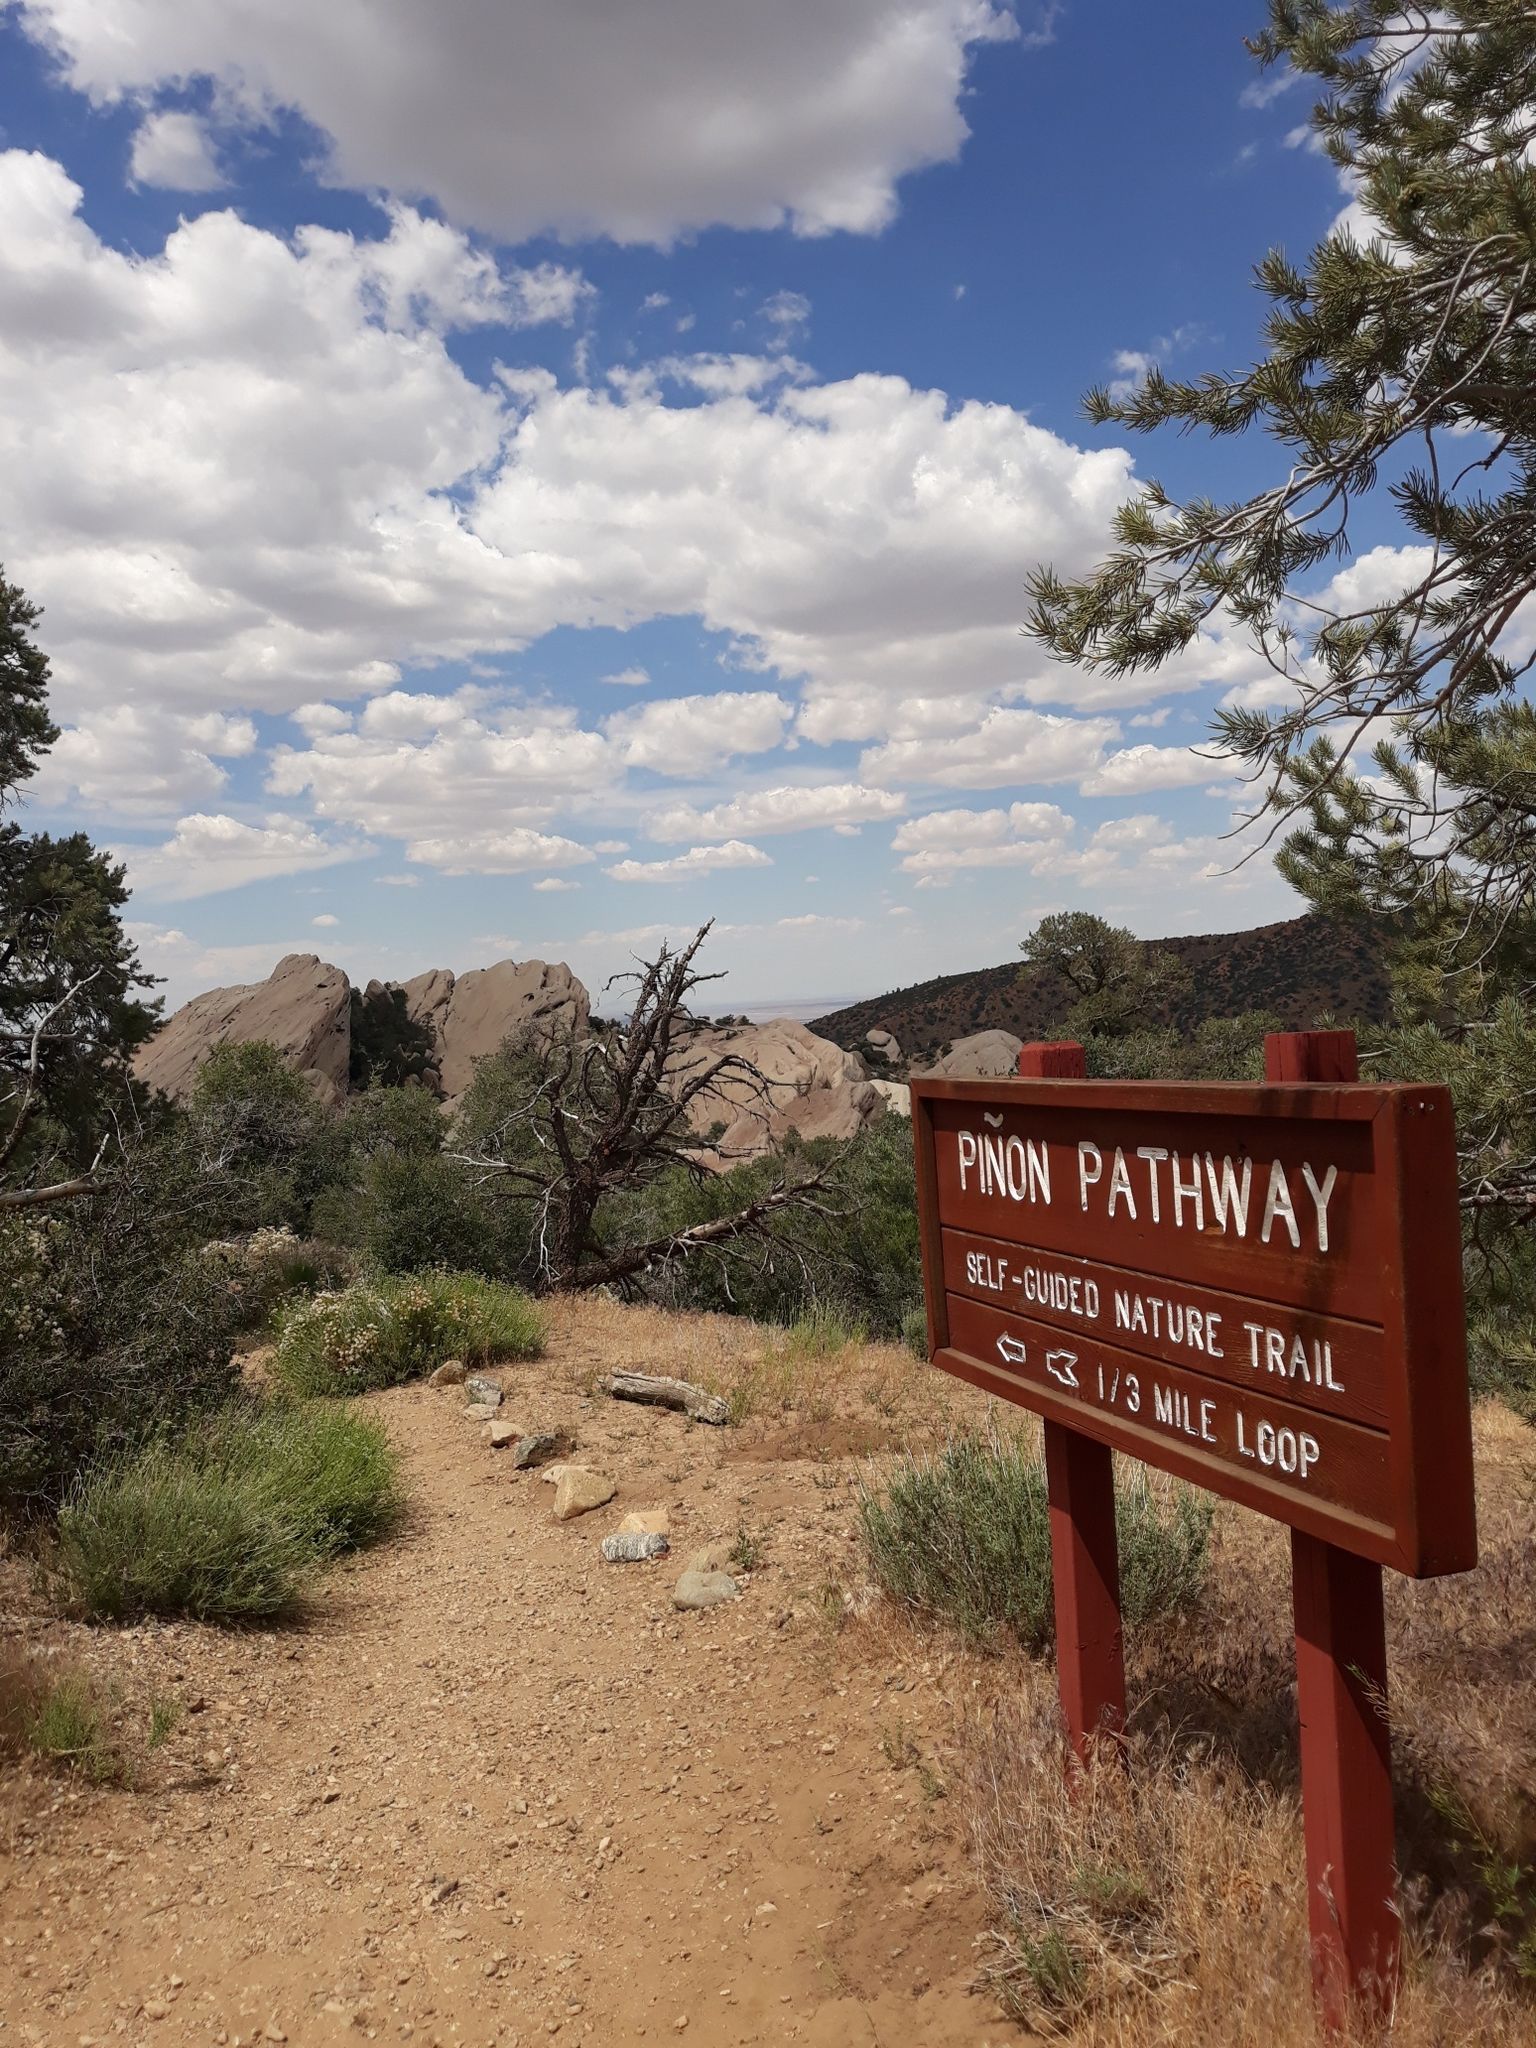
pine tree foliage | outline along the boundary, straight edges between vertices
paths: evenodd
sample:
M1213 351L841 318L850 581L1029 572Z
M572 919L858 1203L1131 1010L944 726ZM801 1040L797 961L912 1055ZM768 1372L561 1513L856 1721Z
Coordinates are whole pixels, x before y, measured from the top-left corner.
M1192 980L1187 966L1166 948L1143 945L1129 928L1114 926L1090 912L1061 912L1046 916L1020 944L1029 966L1053 969L1074 992L1076 998L1059 1023L1059 1032L1068 1038L1120 1037L1144 1025L1148 1012L1186 994Z
M1381 0L1270 0L1268 28L1249 44L1260 61L1317 82L1312 129L1357 204L1302 264L1274 250L1256 270L1269 304L1263 358L1241 373L1174 381L1155 368L1130 396L1091 391L1085 408L1098 424L1268 435L1278 446L1276 481L1245 501L1177 500L1153 480L1118 515L1113 553L1083 581L1036 571L1028 629L1062 659L1117 675L1154 669L1210 628L1247 635L1275 672L1273 683L1217 714L1213 739L1251 776L1260 820L1287 831L1277 865L1312 904L1338 915L1380 918L1392 936L1398 1026L1366 1039L1367 1070L1384 1077L1445 1079L1456 1093L1474 1335L1488 1385L1536 1390L1536 716L1530 681L1536 657L1536 7L1516 0L1449 0L1433 9ZM1324 603L1317 591L1392 512L1403 538L1393 585L1355 578L1361 602Z
M136 991L151 986L120 920L127 896L122 870L78 832L62 837L27 831L7 813L58 734L47 712L48 661L32 637L39 610L0 574L0 1211L34 1206L89 1187L89 1169L111 1134L113 1110L128 1105L128 1056L154 1027L157 1007L141 1001Z
M1314 129L1374 227L1366 241L1341 226L1300 266L1275 250L1257 268L1269 305L1266 356L1244 373L1174 381L1155 368L1133 395L1088 394L1089 417L1143 431L1170 424L1226 436L1261 427L1285 450L1285 474L1246 502L1176 501L1154 480L1118 514L1115 552L1085 581L1069 584L1047 567L1033 576L1030 629L1061 657L1115 674L1155 668L1212 623L1247 629L1287 685L1278 703L1224 711L1216 735L1282 806L1296 802L1288 772L1320 733L1336 741L1329 774L1336 780L1374 719L1399 720L1398 741L1417 759L1443 725L1508 699L1531 668L1536 639L1520 609L1536 591L1536 42L1536 9L1510 0L1458 0L1432 11L1374 0L1339 7L1322 0L1272 0L1270 28L1251 45L1264 64L1285 64L1322 84ZM1399 592L1349 611L1323 611L1297 585L1349 553L1356 509L1385 491L1413 541Z

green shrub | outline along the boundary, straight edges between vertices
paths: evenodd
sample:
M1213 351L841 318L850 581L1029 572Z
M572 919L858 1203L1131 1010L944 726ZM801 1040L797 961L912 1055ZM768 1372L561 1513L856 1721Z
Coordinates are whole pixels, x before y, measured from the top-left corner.
M285 1224L303 1229L313 1177L312 1158L330 1119L311 1087L278 1048L261 1040L217 1045L199 1070L185 1112L204 1176L219 1180L221 1200L241 1229Z
M231 1313L243 1330L259 1329L268 1324L279 1306L294 1297L345 1284L356 1273L357 1263L347 1251L324 1241L298 1238L288 1227L264 1227L244 1237L213 1240L201 1247L196 1259L206 1278L226 1289L233 1300Z
M182 1427L189 1416L221 1405L239 1384L233 1349L247 1316L243 1298L217 1263L163 1242L154 1210L119 1185L94 1202L66 1205L40 1218L14 1218L0 1224L0 1508L24 1515L54 1510L79 1472L132 1449L161 1427Z
M397 1461L380 1427L371 1420L314 1403L237 1404L172 1441L155 1442L128 1459L99 1468L76 1483L59 1516L59 1566L67 1593L88 1617L120 1619L151 1612L214 1621L243 1621L283 1615L297 1608L318 1567L340 1552L373 1541L391 1525L401 1507Z
M848 1317L831 1308L816 1308L791 1324L777 1341L782 1351L795 1363L809 1363L834 1358L850 1348L869 1342L869 1333L861 1321Z
M397 1458L384 1426L373 1418L333 1404L277 1400L252 1409L241 1405L210 1421L197 1454L253 1499L265 1499L273 1515L292 1522L316 1556L330 1556L365 1547L394 1527L403 1505Z
M699 1183L680 1168L637 1197L616 1198L603 1214L604 1226L617 1241L643 1240L730 1213L744 1206L780 1178L788 1158L799 1168L829 1167L824 1215L786 1210L771 1231L769 1247L749 1239L706 1256L677 1262L658 1276L651 1292L668 1306L741 1313L761 1321L791 1325L819 1314L862 1325L873 1338L900 1339L908 1315L922 1302L922 1286L911 1133L906 1118L882 1117L846 1143L826 1140L787 1145L784 1156L755 1161Z
M59 1514L59 1562L70 1598L88 1618L126 1619L140 1614L185 1615L212 1622L270 1618L295 1610L317 1560L294 1519L274 1514L264 1493L168 1444L155 1444L118 1466L108 1466L78 1483Z
M426 1273L362 1282L293 1307L282 1319L273 1365L278 1378L293 1392L305 1395L354 1393L398 1384L428 1373L450 1356L475 1364L538 1356L544 1341L543 1319L534 1304L519 1291L469 1274Z
M1030 1650L1043 1650L1054 1632L1047 1486L1043 1463L1024 1439L993 1434L955 1437L938 1456L906 1456L881 1490L866 1481L859 1492L863 1539L874 1578L889 1596L915 1611L946 1622L972 1643L983 1643L1008 1629ZM1195 1602L1203 1584L1213 1508L1208 1499L1181 1486L1158 1490L1138 1474L1117 1492L1122 1611L1127 1624Z
M50 1680L37 1682L22 1710L22 1736L27 1747L37 1756L77 1772L96 1783L120 1782L126 1774L124 1763L112 1739L106 1712L94 1683L82 1672L67 1670Z
M493 1203L459 1163L432 1152L382 1150L356 1159L351 1183L328 1188L316 1201L312 1217L317 1234L348 1245L370 1265L385 1272L406 1273L447 1265L492 1276L516 1268L516 1234L509 1246L507 1227L513 1216L506 1206Z

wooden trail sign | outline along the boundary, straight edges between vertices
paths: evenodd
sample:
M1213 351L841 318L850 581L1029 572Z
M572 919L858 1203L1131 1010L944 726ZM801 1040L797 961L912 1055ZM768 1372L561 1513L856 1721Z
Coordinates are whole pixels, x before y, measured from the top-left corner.
M1445 1089L1358 1085L1352 1033L1277 1034L1268 1041L1266 1086L1087 1082L1079 1045L1025 1046L1018 1081L914 1081L912 1103L931 1358L942 1368L1044 1418L1063 1716L1080 1757L1123 1723L1125 1703L1111 1453L1117 1449L1291 1526L1314 1967L1325 2018L1339 2026L1360 1994L1387 2006L1398 1970L1381 1565L1420 1577L1469 1569L1476 1559L1454 1130Z
M916 1082L913 1087L933 1361L986 1390L1363 1556L1418 1577L1466 1569L1475 1559L1453 1130L1449 1096L1439 1088L1353 1086L1286 1088L1017 1080Z

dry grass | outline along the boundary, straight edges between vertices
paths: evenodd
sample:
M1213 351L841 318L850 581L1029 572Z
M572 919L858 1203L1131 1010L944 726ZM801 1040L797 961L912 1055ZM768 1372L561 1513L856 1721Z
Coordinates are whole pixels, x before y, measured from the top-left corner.
M1015 2015L1093 2048L1287 2048L1317 2041L1310 1997L1285 1533L1227 1508L1218 1517L1214 1579L1201 1615L1153 1623L1128 1639L1132 1769L1097 1772L1087 1794L1067 1796L1050 1666L1025 1666L996 1713L972 1716L963 1736L963 1799L979 1878L995 1913L987 1975ZM1460 1578L1418 1585L1389 1579L1390 1692L1408 1969L1391 2040L1417 2048L1477 2040L1481 2048L1529 2048L1536 2039L1536 1554L1528 1476L1536 1445L1528 1436L1510 1458L1505 1416L1478 1416L1482 1564Z
M638 1370L679 1376L727 1398L734 1426L748 1435L789 1424L815 1432L837 1422L833 1453L871 1450L941 1437L957 1402L985 1405L896 1343L867 1343L858 1329L826 1316L781 1329L716 1314L679 1312L588 1296L551 1299L543 1304L550 1328L550 1370L564 1371L585 1391L621 1357Z
M969 1729L967 1777L962 1790L978 1873L996 1914L983 1974L1008 2013L1039 2032L1057 2032L1089 2048L1316 2048L1308 1963L1301 1816L1296 1794L1248 1776L1233 1758L1196 1739L1181 1741L1164 1733L1134 1737L1126 1771L1108 1762L1070 1793L1049 1685L1042 1684ZM1402 2048L1442 2048L1475 2038L1483 2048L1530 2048L1536 2013L1515 1984L1421 1922L1410 1922L1408 1969L1391 2039Z
M88 1672L69 1664L50 1664L9 1648L0 1658L0 1757L29 1754L45 1766L79 1775L94 1784L128 1783L131 1770L114 1725L114 1704Z

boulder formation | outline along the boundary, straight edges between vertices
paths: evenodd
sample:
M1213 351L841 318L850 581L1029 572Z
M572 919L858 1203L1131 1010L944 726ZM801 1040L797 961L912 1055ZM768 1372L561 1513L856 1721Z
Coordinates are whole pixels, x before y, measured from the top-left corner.
M135 1073L147 1086L175 1098L186 1096L208 1054L219 1044L266 1040L312 1082L322 1100L334 1107L347 1095L351 1044L351 986L342 970L311 955L290 955L281 960L265 982L209 991L180 1008L135 1056ZM451 970L434 970L397 985L368 983L370 994L383 986L399 986L412 1021L424 1023L431 1034L437 1090L450 1106L467 1090L477 1060L495 1051L509 1034L519 1030L585 1029L589 1012L587 991L564 964L507 961L456 977Z
M134 1073L147 1087L177 1099L187 1094L207 1056L220 1044L265 1041L274 1045L330 1106L338 1105L347 1092L350 1045L350 984L341 969L312 955L294 954L284 957L264 982L210 990L180 1008L134 1056Z
M440 1094L449 1105L456 1104L467 1090L477 1061L496 1051L510 1033L527 1030L542 1035L586 1030L590 1009L587 991L563 963L505 961L457 976L449 969L433 969L400 985L410 1018L429 1027L434 1042Z
M956 1039L946 1054L928 1067L912 1069L915 1075L955 1078L994 1078L1017 1073L1017 1060L1023 1041L1003 1029L991 1029Z
M673 1066L679 1078L726 1054L734 1054L762 1075L761 1085L746 1073L726 1077L690 1105L691 1127L701 1135L723 1127L706 1160L721 1168L776 1148L793 1131L803 1138L846 1139L888 1110L907 1111L905 1087L871 1078L862 1059L794 1021L779 1019L755 1024L704 1027L690 1038ZM274 1044L331 1107L346 1098L351 1048L351 988L343 971L310 955L290 955L265 982L207 992L179 1009L137 1055L134 1070L145 1084L176 1099L187 1095L207 1055L219 1044L263 1040ZM434 1055L427 1080L449 1109L463 1099L478 1060L495 1052L511 1033L585 1032L591 1011L587 991L563 963L505 961L460 975L438 968L398 984L369 983L369 992L397 988L411 1020L428 1028Z
M762 1077L762 1085L745 1073L728 1074L690 1103L690 1123L701 1134L724 1125L713 1151L720 1165L735 1164L775 1148L793 1129L801 1138L850 1138L867 1123L886 1112L887 1102L878 1085L871 1081L860 1057L814 1034L804 1023L778 1018L750 1025L709 1027L694 1035L676 1068L682 1076L729 1054L751 1064Z
M911 1087L906 1083L875 1078L872 1084L888 1110L905 1117L911 1117Z

